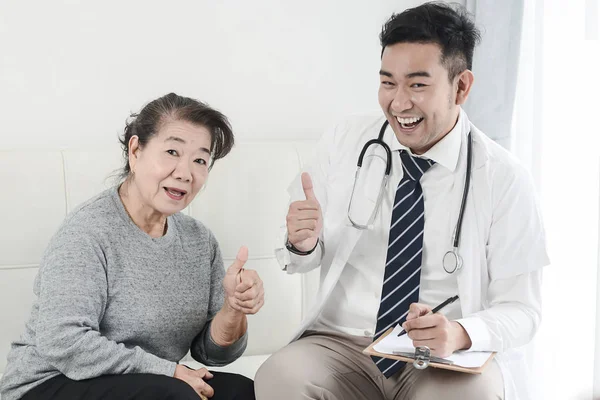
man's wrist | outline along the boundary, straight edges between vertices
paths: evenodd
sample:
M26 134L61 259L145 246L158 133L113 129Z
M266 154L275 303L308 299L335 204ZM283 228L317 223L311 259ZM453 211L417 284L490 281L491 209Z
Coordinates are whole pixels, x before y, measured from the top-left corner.
M316 249L319 243L319 239L317 238L315 245L312 249L308 251L304 251L297 249L294 245L289 242L289 238L286 242L286 246L287 250L294 254L304 256L312 254Z
M455 321L451 321L452 328L453 332L455 346L455 350L465 350L469 349L472 345L471 339L469 335L465 329L459 322Z

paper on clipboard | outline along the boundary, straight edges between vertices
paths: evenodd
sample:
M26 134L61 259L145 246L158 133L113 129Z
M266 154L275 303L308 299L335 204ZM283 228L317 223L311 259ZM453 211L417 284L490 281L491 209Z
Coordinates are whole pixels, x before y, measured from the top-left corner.
M415 349L410 338L406 335L398 337L397 334L403 330L398 324L392 332L383 338L383 339L373 346L374 350L380 353L393 355L396 352L407 352L414 353ZM481 352L459 351L444 359L452 361L453 365L469 368L475 368L482 367L488 360L492 353L490 352Z

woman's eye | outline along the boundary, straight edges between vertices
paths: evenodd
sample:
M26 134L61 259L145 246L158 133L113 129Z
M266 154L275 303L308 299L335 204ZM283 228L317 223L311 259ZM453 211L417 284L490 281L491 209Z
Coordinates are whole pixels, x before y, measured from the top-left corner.
M207 162L203 159L196 159L195 162L199 163L201 165L205 165L206 163Z
M173 156L177 156L177 151L173 150L167 150L167 153Z

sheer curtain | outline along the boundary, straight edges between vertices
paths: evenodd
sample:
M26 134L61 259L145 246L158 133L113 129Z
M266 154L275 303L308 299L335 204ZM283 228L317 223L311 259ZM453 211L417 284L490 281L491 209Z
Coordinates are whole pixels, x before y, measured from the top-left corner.
M530 165L537 181L548 237L548 246L552 263L545 271L543 293L544 308L542 325L535 343L534 369L543 380L538 380L541 399L585 399L600 398L599 393L593 396L596 313L598 255L599 155L600 134L597 123L593 119L598 113L599 79L599 43L591 28L597 23L598 12L592 1L572 0L568 2L560 0L528 0L526 4L515 122L512 141L515 153Z
M514 108L520 44L524 4L524 0L465 0L464 5L475 17L476 23L482 32L482 44L476 48L473 61L473 71L475 75L475 82L467 103L464 108L475 125L498 143L506 148L510 148L511 142L511 118Z
M544 304L542 325L530 349L539 399L572 399L581 400L600 399L600 293L598 286L600 183L600 127L596 120L600 117L600 44L598 40L598 0L533 0L515 1L465 0L464 4L474 13L478 24L484 27L483 43L478 51L485 53L488 61L474 65L477 84L481 90L477 99L468 105L469 114L484 118L474 123L501 127L511 135L492 130L490 136L509 149L528 166L534 177L547 230L548 246L552 264L544 270L543 300ZM522 23L516 26L520 14Z
M594 393L594 375L598 376L600 361L594 356L600 343L596 343L597 313L599 190L600 168L599 158L600 130L594 120L600 111L598 98L600 91L598 75L600 48L597 36L598 9L596 0L527 0L525 4L516 98L510 149L531 169L536 182L546 225L549 249L552 265L545 270L543 292L544 309L542 325L534 343L533 363L537 377L539 399L585 399L600 398L599 386Z

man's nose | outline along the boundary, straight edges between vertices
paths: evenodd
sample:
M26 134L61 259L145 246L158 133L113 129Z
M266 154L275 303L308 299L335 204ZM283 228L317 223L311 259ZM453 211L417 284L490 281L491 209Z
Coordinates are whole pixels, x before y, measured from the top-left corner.
M399 112L411 109L413 106L412 95L405 90L400 89L397 90L391 105L391 108L395 111Z

